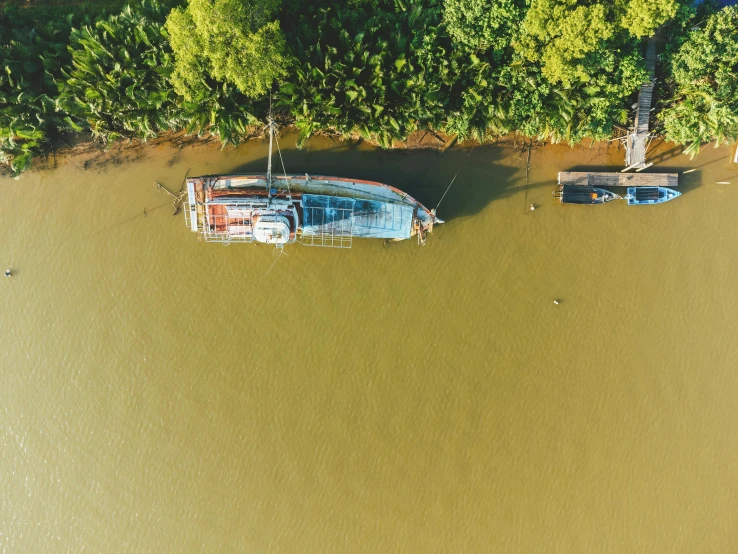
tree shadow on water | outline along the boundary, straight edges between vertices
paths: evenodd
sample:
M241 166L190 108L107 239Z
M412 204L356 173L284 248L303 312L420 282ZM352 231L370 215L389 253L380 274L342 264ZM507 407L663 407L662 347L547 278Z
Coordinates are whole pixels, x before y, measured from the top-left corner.
M291 149L282 151L287 173L333 176L375 181L393 186L409 194L431 210L440 204L439 217L447 221L456 218L477 214L493 201L517 192L511 178L519 169L502 161L517 156L517 150L490 145L471 147L456 147L443 152L433 149L400 149L392 150L370 149L355 141L347 141L328 148L314 149ZM234 167L230 173L265 173L267 162L266 157ZM279 157L275 152L272 162L275 175L283 172Z

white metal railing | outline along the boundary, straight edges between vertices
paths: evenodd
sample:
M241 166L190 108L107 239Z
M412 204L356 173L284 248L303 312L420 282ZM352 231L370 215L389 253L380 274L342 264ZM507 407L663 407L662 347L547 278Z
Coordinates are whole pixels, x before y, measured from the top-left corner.
M343 208L333 208L311 207L304 210L311 210L310 219L312 225L305 227L302 232L301 243L306 246L311 246L335 248L351 248L353 236L353 220L354 214L353 209ZM326 211L330 211L330 216L326 217Z
M250 243L254 241L251 217L234 217L227 212L222 214L211 214L207 203L204 207L204 215L202 229L202 235L206 242L211 242L230 243L234 242L243 243Z
M191 229L192 225L191 224L191 205L188 201L183 202L184 217L186 226Z

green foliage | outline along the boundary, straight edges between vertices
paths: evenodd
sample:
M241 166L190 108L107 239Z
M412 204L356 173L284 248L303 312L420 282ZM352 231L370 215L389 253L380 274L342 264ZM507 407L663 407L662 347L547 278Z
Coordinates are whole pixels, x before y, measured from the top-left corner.
M483 141L491 135L501 135L513 129L509 113L505 105L504 89L495 85L500 78L491 62L480 59L476 54L465 56L460 56L454 59L453 68L459 77L454 83L450 97L457 100L449 109L444 129L447 133L457 135L461 140L472 139Z
M10 0L3 2L6 6L10 5L25 22L31 26L40 22L64 21L72 13L75 20L89 22L99 18L106 17L110 14L118 13L129 3L135 10L144 0Z
M475 51L491 49L502 50L508 47L525 12L525 3L520 0L445 0L443 11L443 20L455 45L468 48Z
M208 131L220 137L223 144L237 144L247 135L249 126L255 125L259 121L253 114L253 100L240 92L235 85L218 81L211 76L209 61L203 54L204 50L189 10L175 9L168 16L166 24L172 49L176 54L176 62L169 78L174 91L181 97L182 118L188 132L196 132L201 135Z
M269 91L273 83L286 76L290 61L286 51L286 44L278 21L273 19L277 6L276 0L190 0L186 8L173 10L167 26L174 39L172 43L176 58L177 67L173 80L180 94L191 97L202 88L203 68L215 79L235 85L247 97L259 97Z
M204 83L207 76L207 63L203 53L203 49L200 38L196 31L194 22L188 10L174 8L167 17L166 25L172 50L175 52L175 64L169 78L176 93L190 101L201 92L209 87Z
M253 114L255 110L253 102L238 91L233 85L222 84L200 91L196 97L180 102L181 116L185 129L189 133L196 133L201 136L207 132L219 137L223 145L237 145L249 134L249 128L259 123L259 119ZM262 101L261 112L267 112Z
M610 53L614 52L620 55L640 50L640 43L632 39L652 35L659 26L676 16L680 6L676 0L619 0L615 2L583 2L579 0L532 0L523 22L521 35L516 44L516 49L527 62L540 62L543 73L551 83L561 83L567 87L580 83L589 83L604 70L608 70Z
M65 81L58 102L59 109L70 114L73 119L86 122L93 134L107 141L123 137L135 137L144 140L155 136L160 132L176 128L180 125L175 95L167 79L173 68L172 55L163 25L167 14L160 4L153 1L144 4L136 13L128 6L121 13L99 21L93 26L85 26L71 33L69 49L72 55L73 66L65 75Z
M671 59L671 83L674 93L668 107L660 113L659 118L663 121L667 139L689 146L687 151L693 153L698 151L702 143L714 141L718 144L738 140L738 53L738 7L732 6L724 9L708 18L704 28L692 31L688 39Z
M445 101L442 88L450 78L446 50L439 42L437 25L440 19L440 9L423 9L421 2L411 2L380 10L371 8L337 9L322 6L307 15L295 34L296 53L299 63L291 82L280 88L279 104L290 108L303 140L319 129L330 129L344 137L356 133L367 139L375 140L384 147L390 147L393 140L404 139L421 125L439 125L443 119Z
M623 28L627 29L632 36L640 38L641 37L652 36L657 28L676 16L680 6L677 0L627 0L627 2L621 2L619 7L622 14L620 20L620 24Z
M577 0L533 0L523 22L521 37L516 46L517 51L529 62L541 62L543 75L552 83L561 83L567 87L576 82L588 82L601 69L601 58L607 51L609 46L608 41L615 33L614 24L609 20L606 7L602 4L578 5Z
M674 98L661 117L669 138L698 147L703 140L728 140L738 136L735 9L726 10L708 22L706 29L686 34L695 12L688 0L364 0L290 2L281 7L279 0L158 0L134 0L134 4L108 17L101 13L121 0L83 1L76 21L58 17L59 4L46 23L22 17L37 8L6 11L0 18L0 160L18 174L61 133L88 130L105 141L135 137L145 140L168 130L217 135L224 144L238 144L266 116L275 90L275 106L299 128L302 141L318 131L365 138L387 147L418 130L433 129L480 141L511 132L558 142L610 138L615 124L625 124L636 90L647 77L641 52L644 38L663 24Z
M624 123L627 113L624 107L629 98L647 76L638 43L612 22L612 9L602 4L580 4L575 0L533 0L522 21L510 23L512 40L512 49L501 52L492 47L470 57L469 63L462 57L456 57L455 73L457 77L451 94L446 131L458 134L461 138L472 137L479 140L516 130L526 135L554 141L578 142L585 138L599 139L611 137L614 123ZM467 38L467 44L474 31L470 28Z
M15 13L11 12L0 15L0 36L2 43L0 50L0 64L3 69L0 73L0 162L8 166L16 177L29 166L33 156L42 152L48 142L49 136L59 126L66 126L64 115L55 112L55 99L62 68L69 60L66 44L71 25L71 19L31 28L25 26Z

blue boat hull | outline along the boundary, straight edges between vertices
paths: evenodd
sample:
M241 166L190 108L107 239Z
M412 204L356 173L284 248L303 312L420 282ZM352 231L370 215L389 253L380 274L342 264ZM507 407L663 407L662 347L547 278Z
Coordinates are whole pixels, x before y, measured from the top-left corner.
M660 204L675 199L682 194L670 188L662 187L628 187L627 194L624 198L628 205L641 205Z

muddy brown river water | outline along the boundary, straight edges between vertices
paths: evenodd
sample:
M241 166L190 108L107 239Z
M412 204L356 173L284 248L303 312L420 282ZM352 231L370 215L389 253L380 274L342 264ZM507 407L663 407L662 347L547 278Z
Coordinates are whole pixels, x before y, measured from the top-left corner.
M40 167L18 180L0 179L0 266L13 267L16 276L0 281L0 552L387 552L728 553L738 551L738 169L728 148L706 148L693 160L664 144L652 153L653 171L693 171L680 177L681 198L662 206L563 206L550 200L558 170L622 167L623 152L615 145L534 147L527 186L524 151L512 144L434 151L382 151L368 146L315 139L296 151L295 136L281 137L288 172L331 174L387 182L434 207L459 167L459 176L438 211L446 221L424 246L355 240L351 251L289 246L278 263L270 246L205 244L188 230L155 180L176 191L185 174L265 170L266 144L258 141L234 149L154 146L121 154L82 154Z

